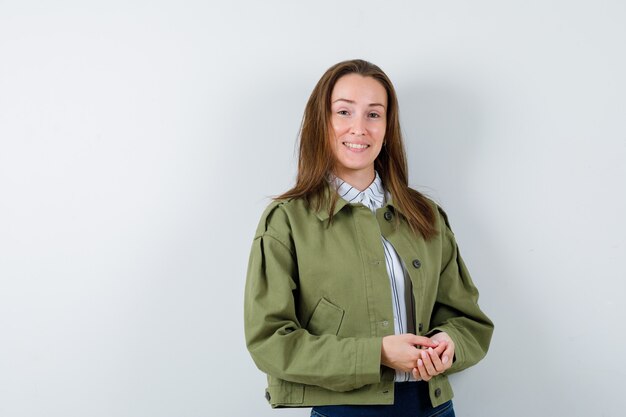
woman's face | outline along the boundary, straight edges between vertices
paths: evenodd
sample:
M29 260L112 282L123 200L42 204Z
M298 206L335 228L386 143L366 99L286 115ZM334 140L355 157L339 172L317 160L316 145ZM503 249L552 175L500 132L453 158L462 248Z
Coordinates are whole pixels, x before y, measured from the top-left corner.
M386 127L387 94L385 89L381 83L372 77L365 77L358 74L349 74L340 78L336 83L331 94L331 116L330 120L331 146L335 159L335 175L347 181L356 176L363 178L368 175L373 179L374 175L374 162L382 147L385 135Z

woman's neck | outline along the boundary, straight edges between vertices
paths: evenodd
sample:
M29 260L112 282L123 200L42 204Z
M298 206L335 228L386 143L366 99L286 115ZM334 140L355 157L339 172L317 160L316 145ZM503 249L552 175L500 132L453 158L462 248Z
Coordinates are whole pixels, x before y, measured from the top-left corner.
M335 175L339 178L361 191L365 190L371 185L375 178L375 172L372 166L372 169L364 170L335 170Z

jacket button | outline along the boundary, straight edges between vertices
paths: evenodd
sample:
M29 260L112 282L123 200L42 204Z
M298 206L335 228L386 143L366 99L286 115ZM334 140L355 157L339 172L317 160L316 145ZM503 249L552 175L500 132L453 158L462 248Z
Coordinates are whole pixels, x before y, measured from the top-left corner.
M435 397L437 397L437 398L441 396L441 390L440 388L436 388L434 392Z
M393 214L389 211L386 211L384 214L384 216L385 220L389 221L393 218Z
M416 260L413 260L412 265L415 267L413 268L419 269L421 267L421 263L418 259L414 259Z
M271 400L271 396L269 392L267 390L265 393L265 397L268 402Z
M419 323L418 326L418 330L420 333L423 329L423 323Z
M386 320L385 320L381 322L382 327L387 327L389 324L390 323Z

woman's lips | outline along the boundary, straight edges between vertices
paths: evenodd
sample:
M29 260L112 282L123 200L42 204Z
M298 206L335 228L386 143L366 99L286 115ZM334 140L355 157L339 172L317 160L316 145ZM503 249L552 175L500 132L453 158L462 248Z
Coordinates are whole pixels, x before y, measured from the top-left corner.
M345 146L352 151L358 152L363 151L368 148L369 148L370 145L366 144L361 144L349 142L342 142L344 146Z

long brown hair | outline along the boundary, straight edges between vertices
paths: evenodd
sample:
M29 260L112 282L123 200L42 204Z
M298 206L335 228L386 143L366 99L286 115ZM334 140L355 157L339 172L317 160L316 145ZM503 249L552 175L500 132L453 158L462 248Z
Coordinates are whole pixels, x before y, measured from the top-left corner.
M295 186L275 199L304 198L308 204L314 203L313 209L318 210L329 207L330 222L338 196L336 192L327 195L324 191L327 186L328 176L333 170L335 161L330 142L330 111L332 90L339 79L348 74L355 73L365 77L372 77L381 83L386 90L388 99L387 120L384 145L375 161L375 168L379 174L385 188L391 193L394 203L405 217L413 231L420 234L427 239L433 237L437 232L434 225L435 219L434 211L422 194L410 188L408 184L408 167L399 122L397 97L393 85L385 73L377 66L369 62L357 59L341 62L329 68L317 83L306 105L299 136L299 152L298 171Z

